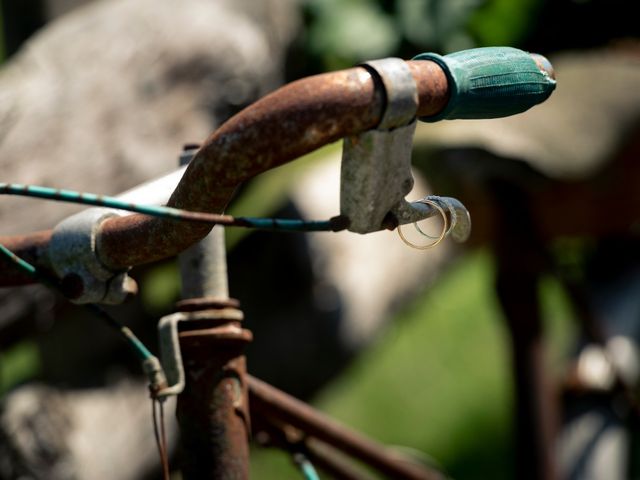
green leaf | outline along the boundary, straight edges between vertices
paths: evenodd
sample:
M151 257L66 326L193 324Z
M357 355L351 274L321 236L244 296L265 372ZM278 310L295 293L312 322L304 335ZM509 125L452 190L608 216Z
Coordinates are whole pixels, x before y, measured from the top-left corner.
M324 58L331 68L349 66L364 60L378 58L390 55L399 45L400 37L392 17L383 12L375 3L362 0L354 0L342 2L333 1L311 2L311 10L316 17L310 28L309 35L309 46L312 51Z

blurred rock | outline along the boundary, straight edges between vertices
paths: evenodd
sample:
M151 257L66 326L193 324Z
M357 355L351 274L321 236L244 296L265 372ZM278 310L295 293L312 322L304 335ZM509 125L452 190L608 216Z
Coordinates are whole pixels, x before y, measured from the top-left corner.
M59 19L35 36L0 72L0 148L2 169L6 180L113 194L175 168L177 155L185 142L202 141L222 120L276 86L280 81L284 51L297 24L287 1L260 2L259 8L248 2L189 0L184 2L115 0L94 3ZM13 215L17 208L28 208L32 203L4 198L0 210L4 235L52 226L70 211L71 207L39 202L29 215Z

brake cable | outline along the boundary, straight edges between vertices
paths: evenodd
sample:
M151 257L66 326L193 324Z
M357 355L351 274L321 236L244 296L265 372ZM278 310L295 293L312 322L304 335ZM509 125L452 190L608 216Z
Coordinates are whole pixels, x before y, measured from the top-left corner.
M227 215L202 212L197 212L164 206L132 203L113 197L83 192L32 185L0 182L0 194L23 196L48 200L97 206L139 213L166 219L196 222L258 229L290 232L311 231L331 231L336 232L346 229L348 225L343 216L337 216L327 220L314 220L308 221L296 219L237 217Z

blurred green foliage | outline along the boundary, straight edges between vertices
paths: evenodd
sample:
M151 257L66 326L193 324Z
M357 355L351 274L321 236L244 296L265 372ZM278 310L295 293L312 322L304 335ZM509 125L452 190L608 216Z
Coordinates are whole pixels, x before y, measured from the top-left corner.
M319 59L325 69L343 68L367 59L396 55L407 58L425 51L444 53L480 46L517 44L528 31L532 24L531 19L541 4L540 0L391 0L384 1L365 0L306 0L304 7L307 25L304 48L312 56Z
M482 7L473 12L469 19L467 26L470 35L476 40L477 46L509 45L514 46L519 45L535 26L536 22L534 20L538 15L543 3L539 0L493 0L485 3Z
M13 387L32 378L40 369L40 358L35 343L28 341L23 341L0 353L0 394L4 393Z
M622 38L637 38L639 33L633 2L625 0L302 0L306 27L299 47L301 51L297 56L295 71L302 74L348 67L364 60L393 55L408 59L427 50L443 54L472 47L507 45L544 54L560 50L597 47Z
M358 358L346 373L326 388L314 402L321 410L385 443L401 446L426 461L440 465L455 479L511 479L511 429L512 387L507 337L500 320L501 314L493 289L493 267L490 254L480 251L462 256L434 286L405 308L380 338L379 342ZM552 340L550 365L555 371L571 346L573 317L567 300L557 283L548 279L542 284L540 293L548 330ZM253 452L252 466L256 479L296 478L290 460L280 452L257 450Z
M384 12L377 3L366 0L313 0L307 3L310 20L308 31L308 42L307 46L310 52L323 58L325 65L331 69L340 68L346 64L350 65L365 58L374 58L386 55L397 49L400 39L397 34L395 25L392 17Z

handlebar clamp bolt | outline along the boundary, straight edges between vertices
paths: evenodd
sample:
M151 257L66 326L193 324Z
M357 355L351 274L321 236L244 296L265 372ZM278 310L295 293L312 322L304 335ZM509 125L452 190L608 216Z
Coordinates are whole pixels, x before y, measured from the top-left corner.
M63 279L63 288L68 288L68 294L72 301L79 304L90 303L99 303L116 304L121 303L130 295L136 292L137 288L134 281L128 277L127 272L113 271L105 266L98 257L96 242L97 233L102 222L119 214L115 211L103 208L93 208L81 212L62 221L54 229L48 251L51 264L56 274Z

